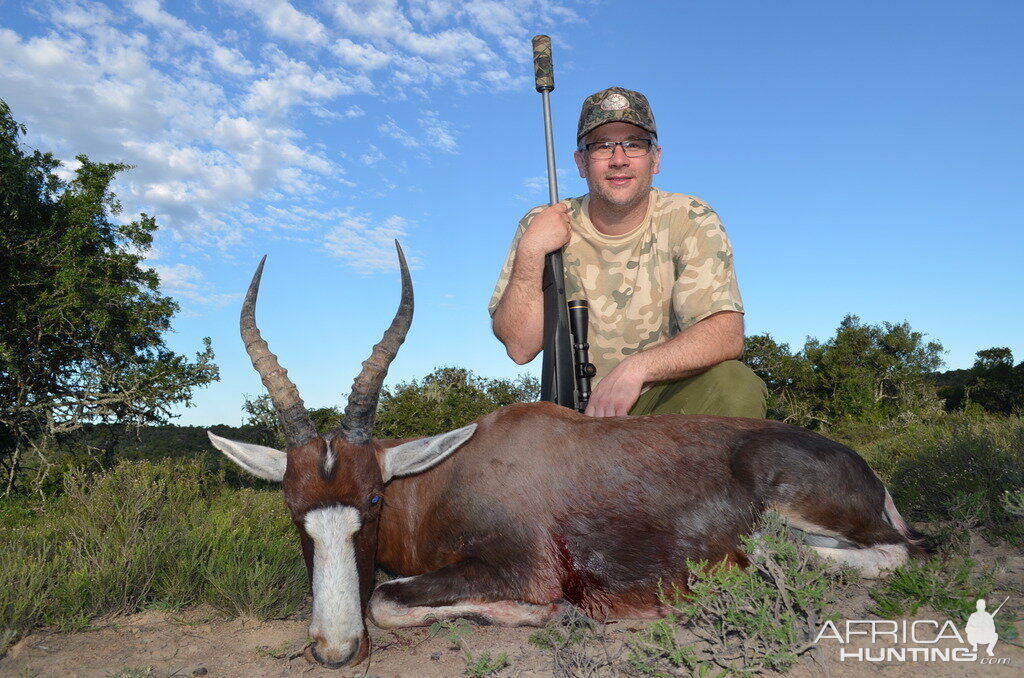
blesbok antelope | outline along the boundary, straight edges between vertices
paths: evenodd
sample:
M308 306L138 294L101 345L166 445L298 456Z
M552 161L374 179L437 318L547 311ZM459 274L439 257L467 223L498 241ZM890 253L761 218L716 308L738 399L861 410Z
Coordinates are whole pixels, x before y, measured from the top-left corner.
M400 309L354 383L340 430L318 436L296 388L256 328L254 311L263 265L257 269L242 307L241 331L246 348L272 399L288 442L287 452L210 436L215 446L253 475L283 483L285 500L298 531L313 590L310 655L331 668L362 661L368 654L367 615L380 627L416 626L459 616L502 625L543 625L565 600L597 618L653 618L668 612L659 601L659 584L687 587L687 559L747 564L739 543L765 508L780 512L797 528L814 535L817 551L874 575L922 553L875 474L855 451L811 432L775 421L684 415L592 418L547 402L506 406L450 433L410 441L372 440L371 431L383 378L410 326L414 302L409 272L399 246L402 286ZM375 563L402 577L379 585L371 596Z

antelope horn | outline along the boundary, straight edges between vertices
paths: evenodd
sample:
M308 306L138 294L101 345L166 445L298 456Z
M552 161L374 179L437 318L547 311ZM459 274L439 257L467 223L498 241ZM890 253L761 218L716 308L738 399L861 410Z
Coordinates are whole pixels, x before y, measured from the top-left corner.
M276 355L270 352L267 342L262 337L255 320L255 307L262 273L266 257L264 255L255 273L248 289L242 308L240 319L240 331L247 352L253 364L270 396L280 421L289 446L300 445L317 436L315 428L296 387L287 375L287 370L280 365Z
M401 301L393 321L380 342L374 346L370 357L362 363L362 370L355 380L346 407L342 424L343 435L348 442L355 444L367 444L370 440L381 388L389 367L405 338L411 324L413 313L413 289L407 264L400 244L396 239L395 243L400 263L402 283Z

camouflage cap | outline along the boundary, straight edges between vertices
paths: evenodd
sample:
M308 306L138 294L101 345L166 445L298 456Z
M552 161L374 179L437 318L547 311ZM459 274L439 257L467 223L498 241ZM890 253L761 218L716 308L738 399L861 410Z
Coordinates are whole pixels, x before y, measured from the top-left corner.
M647 98L641 93L619 87L610 87L588 97L583 104L578 127L577 142L598 126L611 122L620 121L630 123L642 128L656 136L657 132L654 118Z

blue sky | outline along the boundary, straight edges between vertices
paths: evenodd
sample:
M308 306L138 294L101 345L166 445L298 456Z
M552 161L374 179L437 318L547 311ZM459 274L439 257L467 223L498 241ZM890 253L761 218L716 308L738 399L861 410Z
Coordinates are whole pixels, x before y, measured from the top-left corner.
M539 373L539 359L521 368L510 361L490 331L486 305L518 218L547 199L541 100L533 88L530 37L540 32L552 35L556 85L552 100L561 196L586 192L571 163L575 125L583 97L613 84L643 91L652 102L664 151L657 187L704 197L720 214L734 244L749 334L766 332L798 349L808 336L827 339L847 312L873 324L905 321L944 345L947 368L970 367L976 350L1006 345L1024 360L1021 256L1024 250L1024 136L1021 132L1024 6L1017 2L637 2L630 5L602 0L380 0L289 2L282 0L35 2L0 1L0 95L29 130L28 144L70 160L77 154L135 165L116 186L127 216L155 214L161 226L147 263L162 273L163 289L182 305L168 343L177 351L192 354L211 336L223 380L201 391L178 421L185 424L241 423L243 396L263 393L236 333L240 297L261 255L269 254L258 311L261 329L311 406L343 404L356 372L394 313L399 291L391 239L399 237L412 264L417 303L414 326L388 377L388 384L419 378L441 365L464 366L487 378Z

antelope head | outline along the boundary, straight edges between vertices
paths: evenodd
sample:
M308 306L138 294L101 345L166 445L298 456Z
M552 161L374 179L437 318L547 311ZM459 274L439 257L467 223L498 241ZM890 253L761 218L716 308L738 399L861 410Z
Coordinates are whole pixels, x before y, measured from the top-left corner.
M419 473L443 459L473 435L475 424L444 434L385 448L370 437L383 379L410 327L413 311L413 294L409 271L401 248L396 241L402 277L402 294L399 308L390 326L365 362L353 385L339 430L322 436L317 433L297 389L260 334L255 322L255 307L265 256L258 266L243 303L240 326L246 349L272 400L288 444L286 451L225 439L210 433L213 444L239 466L260 478L283 483L285 501L298 532L312 586L313 608L309 634L314 641L306 655L332 669L360 662L369 654L369 639L365 624L366 609L373 581L379 519L388 481L393 477Z

